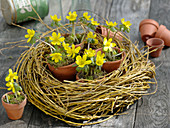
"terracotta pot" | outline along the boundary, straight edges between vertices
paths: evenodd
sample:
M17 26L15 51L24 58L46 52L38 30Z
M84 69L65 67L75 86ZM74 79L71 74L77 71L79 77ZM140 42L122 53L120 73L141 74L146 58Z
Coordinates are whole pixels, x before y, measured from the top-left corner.
M165 42L163 43L167 46L170 46L170 32L164 25L160 25L160 27L159 27L157 32L155 36L156 38L160 38Z
M140 22L139 29L141 36L141 37L144 43L145 42L150 38L153 38L155 35L159 27L158 21L157 23L155 20L151 19L146 19L144 20L143 20Z
M108 73L113 72L111 71L117 70L120 66L120 65L124 59L126 54L125 53L124 51L122 54L122 58L120 60L112 61L108 61L103 64L102 69L103 69ZM96 54L98 51L102 51L104 53L102 50L102 48L100 48L96 50ZM114 49L117 49L119 53L121 53L119 48L114 47Z
M50 71L51 71L55 78L56 78L62 82L64 81L62 80L73 80L71 81L75 80L76 74L76 67L72 67L75 63L65 66L59 67L56 68L48 63L47 64Z
M162 39L156 38L150 38L152 39L148 39L146 42L146 44L150 47L149 51L151 51L157 48L157 50L153 52L152 52L149 54L153 57L159 57L161 54L162 50L164 46L164 41Z
M20 119L22 117L24 109L25 106L27 101L27 97L25 95L25 98L23 102L19 104L12 104L6 103L2 100L5 98L5 94L4 94L1 99L2 103L2 104L4 107L7 113L9 119L14 120ZM13 92L9 92L6 94L13 94Z
M108 33L108 29L102 26L98 26L96 29L96 32L99 33L105 37L107 37ZM116 33L116 36L115 33L116 32L113 32L109 30L109 38L113 38L115 36L115 38L120 39L118 40L123 41L123 38L120 36L121 32Z

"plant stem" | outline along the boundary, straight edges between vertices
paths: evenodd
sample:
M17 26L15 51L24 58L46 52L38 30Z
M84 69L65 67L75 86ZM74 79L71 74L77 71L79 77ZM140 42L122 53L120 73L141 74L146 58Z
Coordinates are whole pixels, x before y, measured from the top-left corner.
M8 94L6 94L7 103L9 103Z
M90 42L88 42L88 51L90 48Z
M116 38L115 37L118 32L117 30L115 33L114 31L114 37L112 38Z
M72 26L72 33L74 37L74 41L75 39L75 26L73 21Z
M17 99L17 94L16 90L14 94L15 96Z
M113 61L115 61L115 56L113 51L115 51L113 48L112 52L113 56Z
M109 39L110 35L110 30L108 28L107 31L108 35L107 33L107 39Z

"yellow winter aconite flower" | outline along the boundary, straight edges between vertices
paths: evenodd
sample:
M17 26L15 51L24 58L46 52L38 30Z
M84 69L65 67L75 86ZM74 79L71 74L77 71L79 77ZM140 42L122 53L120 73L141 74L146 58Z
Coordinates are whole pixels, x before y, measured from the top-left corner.
M6 84L7 87L10 87L6 90L12 90L13 93L15 93L15 88L13 83L14 81L13 80L7 83Z
M64 42L62 44L65 50L67 51L69 48L69 44Z
M108 51L106 50L112 51L112 47L115 47L117 45L114 43L110 43L112 42L112 38L111 37L108 41L105 36L104 40L103 45L104 43L104 51Z
M70 56L68 57L72 56L73 59L75 56L75 54L79 53L79 52L81 48L80 46L76 48L75 49L75 45L73 43L71 49L69 46L66 52L69 54L66 56Z
M101 24L96 22L98 21L94 21L94 18L91 19L91 24L94 25L99 25Z
M61 41L62 43L65 39L63 36L62 38L60 33L59 32L57 36L56 32L53 32L52 35L52 37L50 37L51 42L52 40L51 44L53 45L57 45L55 44L60 45L61 45Z
M17 72L15 72L13 73L12 69L9 69L9 75L4 79L8 82L9 81L13 81L14 79L18 79Z
M89 50L85 49L85 54L87 54L87 56L91 58L92 57L94 56L96 52L95 51L94 49L93 51L91 47Z
M27 29L27 33L29 34L25 35L25 38L28 38L27 43L31 41L31 40L34 36L35 35L35 31L30 29Z
M100 50L99 52L98 50L96 59L96 63L98 66L102 66L105 60L104 58L105 54L103 52L102 55Z
M115 27L118 23L114 22L114 24L111 20L111 22L106 21L106 24L111 27Z
M57 63L61 60L62 60L62 54L60 53L53 53L49 55L51 56L49 57L52 57L52 60L56 61L54 62Z
M96 34L93 35L93 32L89 32L87 35L86 39L90 38L95 39L96 38Z
M51 16L50 14L50 16L53 21L57 22L61 21L61 15L59 19L57 16L58 15Z
M126 23L124 18L122 18L121 21L121 23L127 27L129 30L130 28L130 26L133 25L129 22L131 21L126 21Z
M65 17L70 21L75 21L77 16L77 14L75 10L72 14L70 10L69 14L70 15Z
M98 42L97 38L96 40L95 37L96 39L96 34L93 35L93 32L89 32L87 35L86 39L90 39L88 38L94 39L95 42L93 43L97 44Z
M90 21L90 16L91 18L90 14L88 17L88 12L84 12L83 15L84 18L85 16L86 20Z
M76 58L76 63L78 66L79 67L83 68L84 66L91 63L92 61L91 60L87 60L87 54L84 54L82 58L79 54Z

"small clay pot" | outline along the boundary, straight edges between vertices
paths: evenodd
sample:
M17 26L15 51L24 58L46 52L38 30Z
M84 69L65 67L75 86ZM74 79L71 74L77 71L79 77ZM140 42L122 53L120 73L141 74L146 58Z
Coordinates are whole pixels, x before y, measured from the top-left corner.
M164 41L164 45L169 46L170 46L170 32L164 25L160 25L160 27L159 27L157 32L155 36L156 38L160 38Z
M141 36L141 37L143 41L144 42L145 42L149 39L154 37L159 27L158 21L157 23L155 20L151 19L146 19L144 20L143 20L140 22L139 29Z
M113 72L111 71L117 70L120 66L120 65L124 59L126 54L125 53L124 51L122 54L122 58L120 60L112 61L108 61L103 64L102 69L103 69L108 73ZM100 48L96 50L96 54L98 51L102 51L100 52L104 53L102 50L102 48ZM113 47L113 48L118 50L119 53L121 53L121 52L119 48Z
M56 78L62 82L65 80L71 80L71 81L75 80L76 74L76 67L73 67L73 66L75 63L65 66L59 67L56 68L48 63L47 64L50 71L51 71L55 78Z
M3 99L5 98L5 94L4 94L1 99L2 103L2 104L4 107L7 113L9 119L14 120L20 119L22 117L24 109L25 106L27 101L27 97L25 95L25 98L23 102L19 104L13 104L5 103ZM9 92L6 94L13 94L13 92Z
M113 38L114 37L121 41L123 41L123 38L119 35L121 35L121 32L117 32L115 36L115 32L110 31L110 29L108 32L108 29L104 27L99 25L96 29L96 32L101 34L102 36L107 37L109 32L109 38Z
M156 38L150 38L152 39L148 39L146 42L146 44L150 47L149 50L150 51L155 50L153 49L158 49L155 51L150 53L151 56L154 57L159 57L161 54L162 50L164 46L164 41L162 39Z

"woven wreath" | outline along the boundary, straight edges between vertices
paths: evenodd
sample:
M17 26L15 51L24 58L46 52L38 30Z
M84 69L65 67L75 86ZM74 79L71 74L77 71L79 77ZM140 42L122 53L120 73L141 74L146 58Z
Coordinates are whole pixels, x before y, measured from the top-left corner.
M122 35L124 42L117 41L118 47L125 49L126 53L126 56L120 67L116 70L106 75L101 77L94 80L90 80L84 79L83 82L81 80L77 81L69 81L61 82L54 78L50 71L48 70L47 63L45 57L46 53L50 50L49 46L42 42L36 45L32 45L29 50L25 51L20 57L14 67L18 73L19 79L18 81L23 88L30 102L42 111L48 115L61 120L69 124L77 126L83 125L87 125L99 123L119 114L124 108L129 108L134 102L142 97L142 95L147 95L155 93L156 91L149 93L148 90L152 84L154 85L157 83L155 77L155 64L148 59L149 55L149 50L139 50L137 43L133 43L126 37ZM104 119L101 121L94 120L100 118ZM80 124L77 120L85 121Z

